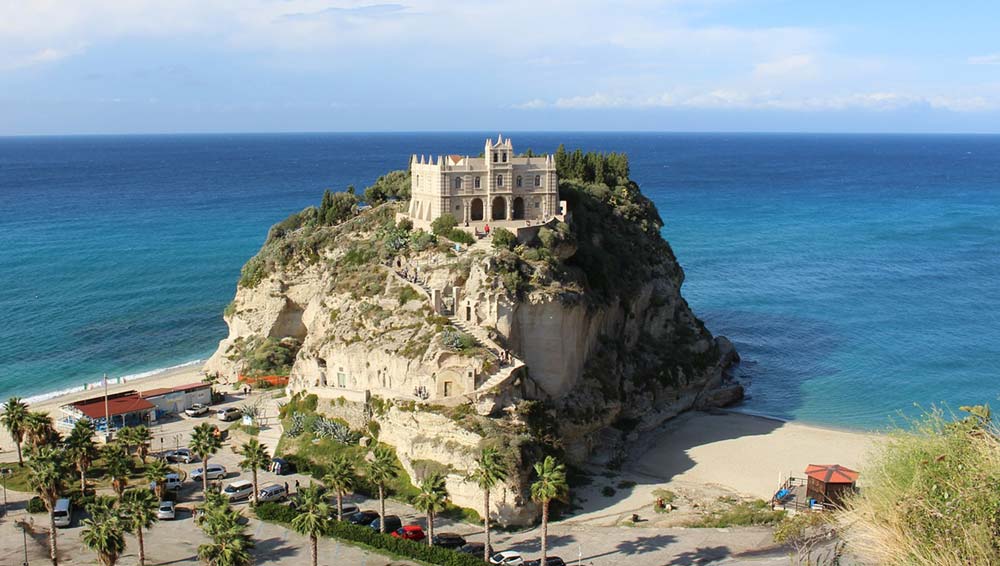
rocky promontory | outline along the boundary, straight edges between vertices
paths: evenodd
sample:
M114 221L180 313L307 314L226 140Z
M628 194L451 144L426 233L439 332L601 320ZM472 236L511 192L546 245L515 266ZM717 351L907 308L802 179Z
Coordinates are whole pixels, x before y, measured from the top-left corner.
M311 207L273 226L263 247L244 267L235 298L224 314L230 331L204 369L226 381L242 375L288 374L290 394L317 395L316 410L393 446L409 477L416 479L430 467L445 473L453 502L481 511L481 493L466 479L473 456L486 444L503 449L513 470L508 481L496 494L501 522L532 522L536 512L527 495L528 468L540 455L554 453L575 464L595 455L612 462L621 456L631 440L685 410L729 404L741 399L743 389L727 380L726 370L738 357L728 339L712 336L681 296L684 273L661 233L660 213L629 176L627 158L617 154L556 153L560 196L568 208L562 218L527 230L494 229L489 237L477 237L447 217L435 223L433 233L414 228L404 215L409 180L407 172L389 173L366 191L364 200L350 192L325 194L320 207Z

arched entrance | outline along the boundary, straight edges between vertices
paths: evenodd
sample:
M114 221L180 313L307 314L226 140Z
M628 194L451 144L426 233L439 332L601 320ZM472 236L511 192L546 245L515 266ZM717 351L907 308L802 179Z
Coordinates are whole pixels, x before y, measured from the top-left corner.
M493 199L491 209L491 216L493 220L506 220L506 202L504 198L498 196Z
M520 196L514 199L512 207L512 219L516 220L523 219L525 215L524 206L524 201Z
M472 221L480 221L484 219L483 201L479 198L474 198L471 203L471 207L470 216Z

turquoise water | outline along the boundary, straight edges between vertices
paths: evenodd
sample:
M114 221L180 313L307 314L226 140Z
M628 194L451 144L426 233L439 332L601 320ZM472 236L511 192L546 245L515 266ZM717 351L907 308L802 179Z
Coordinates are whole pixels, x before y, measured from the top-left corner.
M556 145L628 152L634 176L657 204L665 221L664 233L687 272L684 295L713 332L729 335L744 357L740 375L751 392L745 410L805 421L852 427L881 427L900 409L913 411L913 404L996 402L1000 378L1000 136L891 136L512 133L516 149L553 150ZM138 374L207 357L226 332L220 313L233 295L240 266L260 245L270 224L316 201L324 188L363 187L385 170L405 167L409 153L478 153L487 134L374 134L0 138L0 399L11 394L30 396L70 388L101 377Z

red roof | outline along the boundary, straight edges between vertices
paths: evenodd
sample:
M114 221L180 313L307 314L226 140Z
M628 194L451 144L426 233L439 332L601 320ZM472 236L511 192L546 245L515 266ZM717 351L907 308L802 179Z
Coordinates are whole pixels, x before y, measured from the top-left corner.
M859 476L859 472L837 465L820 465L810 464L805 471L807 476L824 483L831 484L852 484L856 482Z
M73 403L72 406L91 419L101 419L105 417L106 413L114 416L154 409L154 405L148 401L139 397L139 393L131 392L129 394L109 397L107 401L107 412L105 406L105 401L103 397L93 398Z
M450 160L455 164L459 163L463 158L461 155L454 155L454 154L449 156Z
M210 388L212 384L205 382L199 382L168 388L160 388L144 391L140 395L141 397L146 398L154 397L171 393L188 391L206 388Z

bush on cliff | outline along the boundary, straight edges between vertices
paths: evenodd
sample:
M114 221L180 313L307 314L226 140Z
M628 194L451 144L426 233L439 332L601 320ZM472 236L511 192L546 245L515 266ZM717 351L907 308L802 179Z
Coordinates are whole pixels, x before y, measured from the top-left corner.
M372 186L367 187L364 192L365 199L369 204L376 205L391 199L407 200L410 198L411 184L411 175L409 171L397 170L388 173L379 177Z
M865 480L864 489L846 502L846 508L840 517L841 532L851 552L879 564L954 566L973 564L996 564L1000 551L1000 445L1000 430L990 414L988 406L961 407L967 415L962 418L949 417L941 410L932 411L906 429L893 432L861 475Z

